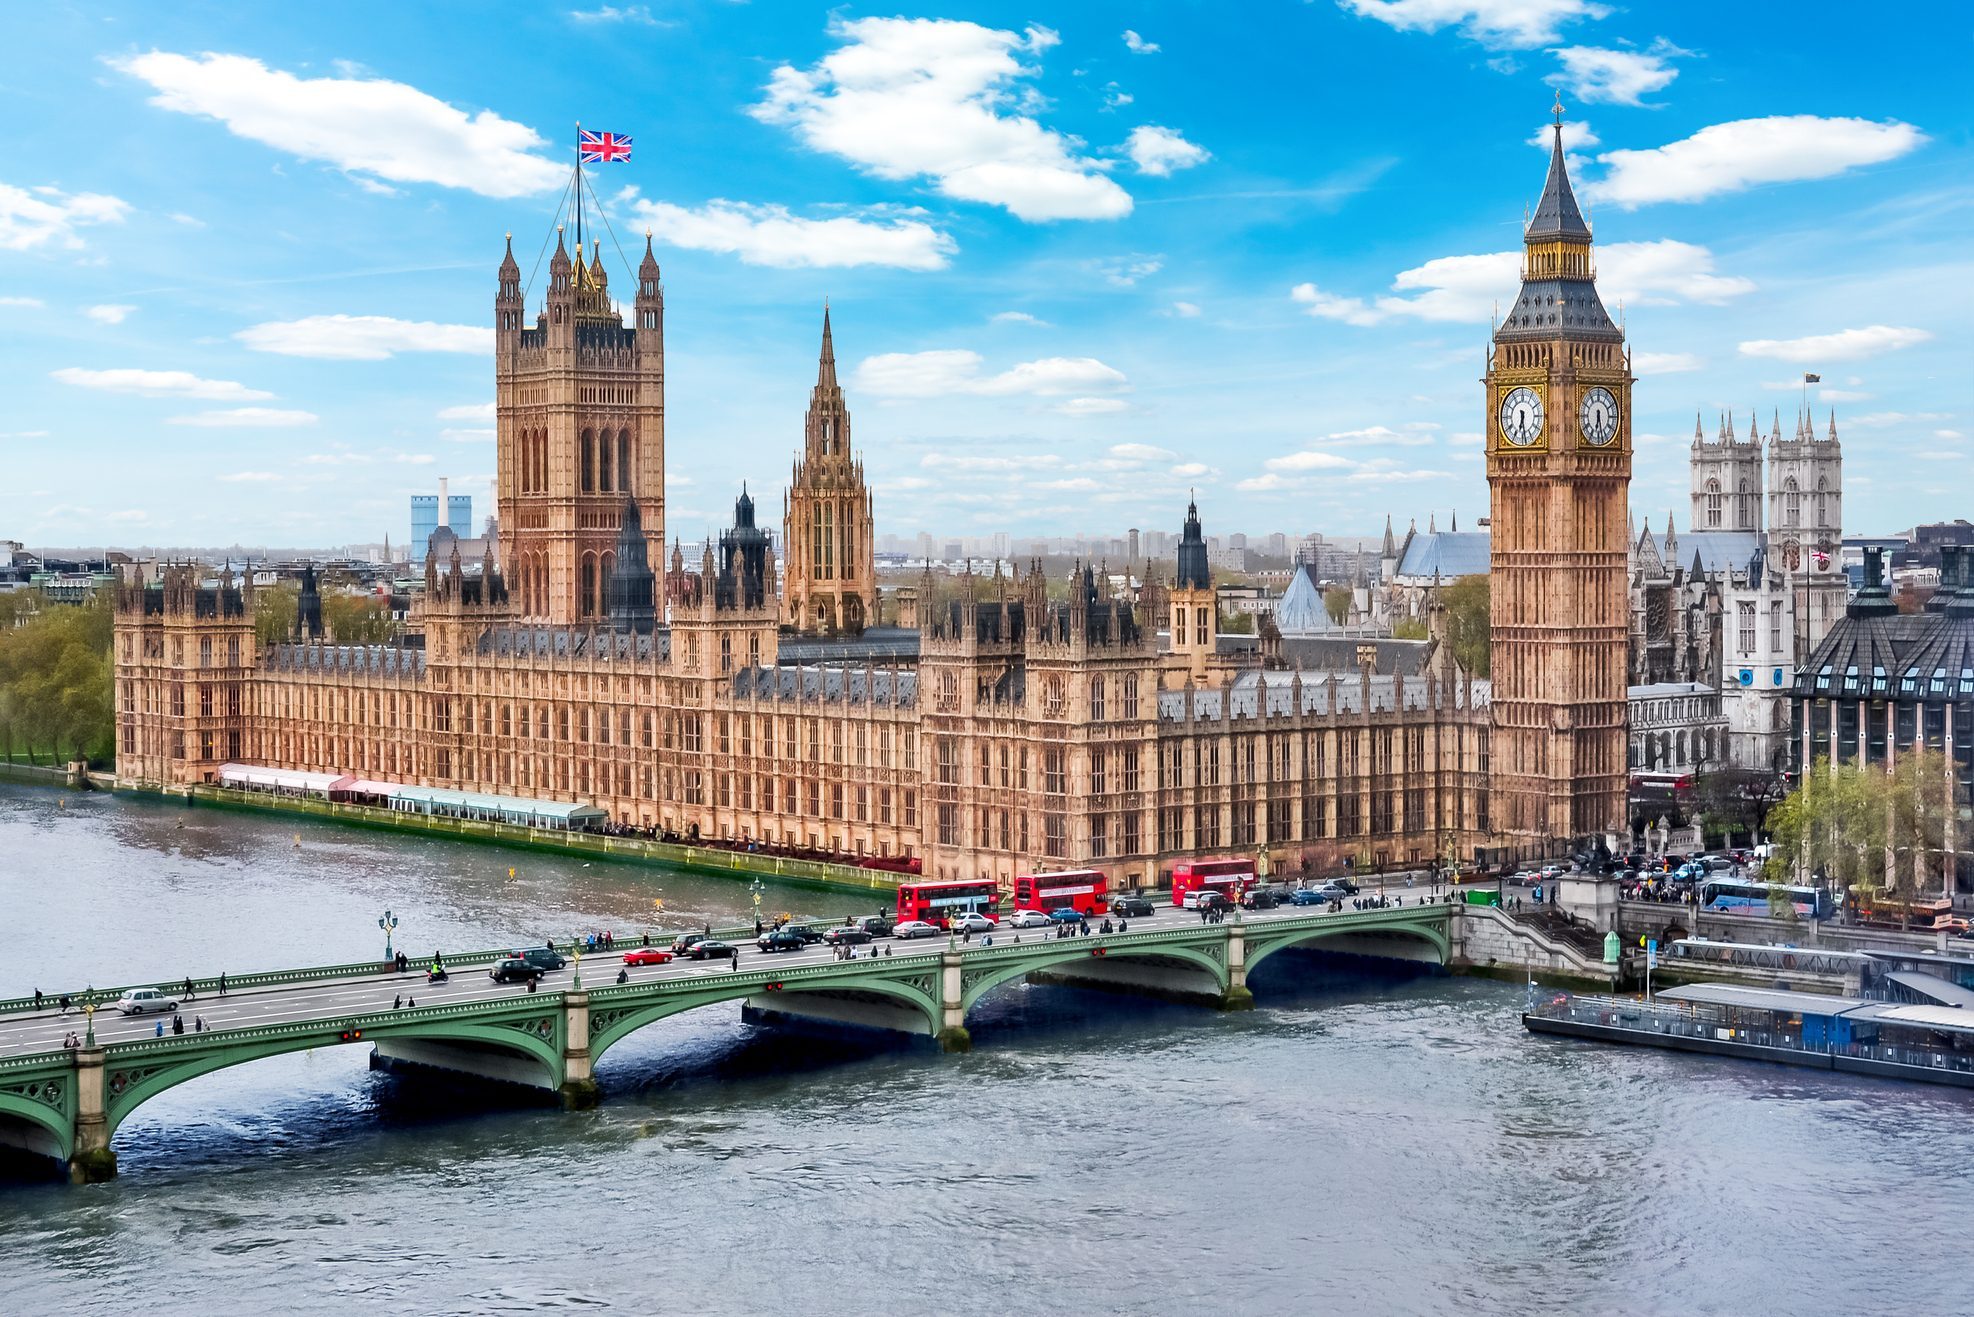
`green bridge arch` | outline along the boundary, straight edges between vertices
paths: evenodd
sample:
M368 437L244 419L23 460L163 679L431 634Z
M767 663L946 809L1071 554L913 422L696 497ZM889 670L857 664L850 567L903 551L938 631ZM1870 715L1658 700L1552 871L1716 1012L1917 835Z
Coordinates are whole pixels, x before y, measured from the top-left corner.
M1065 964L1085 964L1100 957L1108 962L1179 963L1209 974L1217 989L1224 990L1229 982L1224 939L1216 937L1199 947L1162 941L1139 950L1114 944L1093 946L1086 939L1061 939L1060 949L1052 942L1045 942L1041 950L1010 950L1004 962L965 970L961 1003L963 1012L969 1012L982 997L1008 981Z
M1391 918L1372 921L1355 920L1347 924L1313 924L1283 929L1248 924L1245 964L1250 973L1260 962L1279 951L1294 947L1319 947L1323 941L1357 941L1367 938L1399 938L1418 942L1430 949L1437 963L1443 967L1451 963L1453 952L1448 926L1451 916L1445 907L1425 906L1415 909L1396 909L1386 912Z
M630 986L594 990L590 997L590 1054L593 1062L618 1043L647 1026L700 1007L772 994L797 1002L810 993L866 993L903 1004L924 1016L927 1035L936 1033L940 1024L937 963L886 967L882 961L865 963L883 967L864 974L836 973L821 977L796 971L780 978L758 972L738 976L738 982L715 978L685 991L667 986L658 1000L635 1000L648 994Z
M361 1017L268 1037L236 1037L220 1031L211 1050L173 1052L152 1061L131 1049L113 1050L104 1069L107 1134L112 1137L124 1121L149 1099L206 1074L294 1052L344 1046L364 1046L397 1039L426 1039L437 1042L464 1042L485 1045L540 1062L544 1088L555 1088L561 1072L562 1010L558 1007L530 1012L532 1028L522 1022L471 1020L395 1020L391 1017ZM346 1042L341 1035L345 1030L361 1035Z
M12 1084L0 1093L0 1119L25 1129L26 1137L18 1141L33 1151L65 1160L74 1155L75 1082L70 1074L40 1077Z

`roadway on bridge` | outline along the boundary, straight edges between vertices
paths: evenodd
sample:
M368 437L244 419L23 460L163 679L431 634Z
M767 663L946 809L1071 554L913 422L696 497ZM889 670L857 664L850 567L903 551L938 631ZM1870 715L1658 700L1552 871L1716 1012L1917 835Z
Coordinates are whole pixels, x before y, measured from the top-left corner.
M235 988L223 997L209 990L179 1004L188 1036L198 1016L210 1030L321 1022L388 1011L399 996L422 1007L497 1000L529 995L525 983L494 983L485 967L460 968L444 983L427 984L424 964L415 958L407 974L379 970L360 976ZM69 1033L82 1034L86 1020L78 1008L61 1014L51 998L49 1008L0 1017L0 1057L59 1050ZM155 1036L158 1020L171 1032L170 1014L127 1016L107 1004L96 1012L94 1030L99 1044L134 1042ZM742 969L757 970L774 965L793 967L836 963L836 949L819 943L799 951L762 953L749 940L740 943ZM733 972L727 959L696 961L679 958L663 965L627 968L632 983L717 977ZM627 940L618 950L584 955L579 969L586 988L613 986L625 954L638 948ZM873 945L892 957L936 957L948 945L944 936L911 940L882 939L855 947L861 958L869 958ZM1154 918L1130 921L1134 930L1177 929L1198 923L1196 913L1162 905ZM1322 914L1328 907L1287 907L1242 913L1249 926ZM1051 940L1053 933L1045 929L1016 930L1004 928L993 935L995 944ZM568 991L576 964L543 976L543 992ZM157 983L168 994L178 996L178 984ZM830 926L818 921L806 921L820 930ZM1089 941L1102 942L1102 936L1093 932ZM668 937L653 944L670 945Z

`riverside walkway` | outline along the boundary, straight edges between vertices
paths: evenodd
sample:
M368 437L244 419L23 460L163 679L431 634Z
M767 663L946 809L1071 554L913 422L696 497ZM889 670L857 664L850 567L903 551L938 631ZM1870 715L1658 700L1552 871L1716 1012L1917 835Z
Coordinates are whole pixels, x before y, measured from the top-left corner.
M743 944L738 970L725 959L625 968L628 942L549 974L538 991L493 981L486 971L507 949L446 955L449 982L427 984L421 963L404 975L376 962L231 976L223 998L214 979L194 979L195 999L180 1004L188 1032L156 1036L156 1016L125 1017L112 1010L59 1012L54 998L0 1002L0 1141L64 1162L77 1182L114 1177L113 1135L148 1098L210 1072L285 1053L341 1045L370 1045L375 1065L440 1071L557 1094L568 1107L596 1102L595 1062L615 1043L654 1022L699 1007L737 1000L763 1018L785 1017L929 1036L948 1052L969 1048L966 1013L994 988L1032 974L1074 984L1194 1000L1226 1009L1248 1009L1247 973L1266 956L1293 946L1442 965L1453 959L1457 908L1428 903L1361 911L1300 907L1239 913L1213 925L1171 907L1121 933L1057 939L1048 930L998 931L991 942L879 940L846 961L825 945L770 955ZM95 990L92 1001L109 1004L123 988ZM63 1045L70 1033L83 1037L79 1048ZM151 983L172 995L184 985ZM208 1028L191 1032L195 1014Z

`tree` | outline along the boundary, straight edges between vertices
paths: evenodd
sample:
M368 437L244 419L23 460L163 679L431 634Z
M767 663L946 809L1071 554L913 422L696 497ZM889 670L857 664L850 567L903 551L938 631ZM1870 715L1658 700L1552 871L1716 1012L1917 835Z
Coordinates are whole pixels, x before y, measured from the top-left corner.
M1404 618L1393 623L1392 636L1397 639L1419 640L1429 638L1429 626L1424 618Z
M380 643L394 638L398 628L385 602L373 596L349 594L329 594L322 597L323 620L327 632L337 643L354 645Z
M1343 625L1347 620L1353 599L1353 593L1349 587L1341 585L1333 585L1323 592L1323 601L1325 610L1332 624Z
M30 762L38 762L40 750L46 749L51 757L107 761L113 751L113 670L109 659L113 624L109 596L100 593L83 605L49 605L41 599L23 623L0 630L0 747L10 759L17 744L26 750Z
M1773 849L1763 874L1773 884L1805 879L1826 880L1840 895L1910 902L1921 892L1942 889L1953 858L1944 852L1946 819L1954 807L1948 762L1938 751L1909 749L1900 751L1894 767L1816 760L1797 787L1767 816Z
M1490 676L1490 606L1489 577L1483 573L1459 578L1438 592L1439 602L1446 609L1449 637L1455 659L1472 675L1483 678Z
M1682 805L1696 815L1704 830L1731 840L1734 833L1751 832L1759 826L1766 808L1765 803L1772 775L1761 771L1727 768L1699 774L1685 790Z
M262 646L287 641L293 637L297 611L298 587L286 584L257 590L255 600L255 627L257 639Z

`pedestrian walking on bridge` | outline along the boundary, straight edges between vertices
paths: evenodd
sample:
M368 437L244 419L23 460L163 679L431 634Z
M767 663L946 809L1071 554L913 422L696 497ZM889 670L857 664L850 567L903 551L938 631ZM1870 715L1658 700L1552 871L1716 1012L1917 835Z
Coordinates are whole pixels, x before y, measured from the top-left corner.
M43 1007L43 994L41 990L36 988L33 995L34 1003L34 1008L37 1012Z

